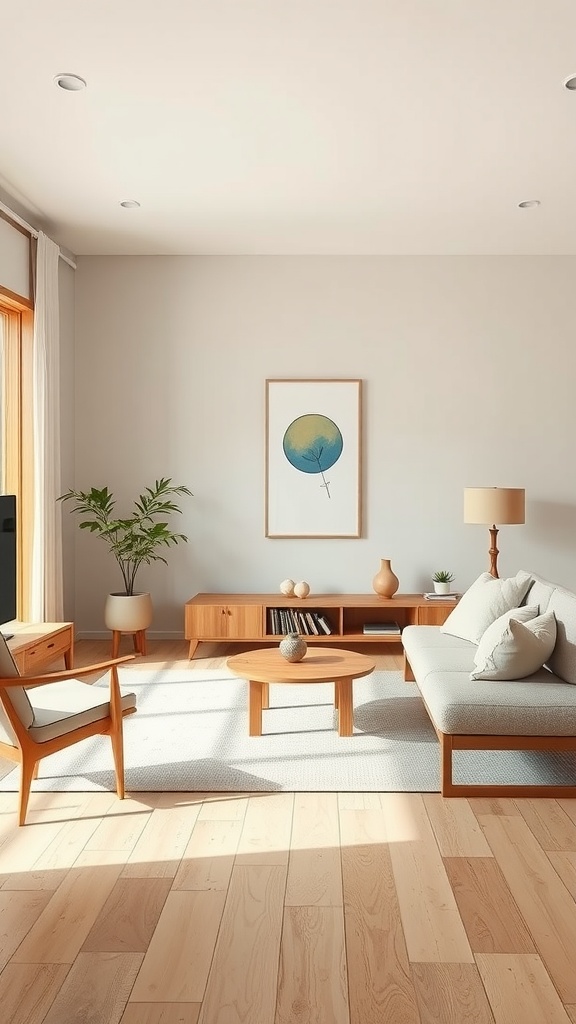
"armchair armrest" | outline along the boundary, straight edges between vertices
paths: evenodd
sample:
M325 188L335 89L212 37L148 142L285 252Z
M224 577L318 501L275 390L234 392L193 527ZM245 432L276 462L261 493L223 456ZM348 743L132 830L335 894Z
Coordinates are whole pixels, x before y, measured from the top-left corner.
M6 678L0 678L0 687L8 689L15 686L28 688L30 687L79 678L83 676L113 668L123 663L134 660L135 655L132 654L76 669L67 669L35 676L21 676Z

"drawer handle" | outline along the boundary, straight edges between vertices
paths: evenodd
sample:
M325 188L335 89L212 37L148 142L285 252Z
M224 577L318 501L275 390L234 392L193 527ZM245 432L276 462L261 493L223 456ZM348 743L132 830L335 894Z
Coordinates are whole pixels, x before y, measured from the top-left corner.
M49 649L55 646L54 642L47 644L48 649Z

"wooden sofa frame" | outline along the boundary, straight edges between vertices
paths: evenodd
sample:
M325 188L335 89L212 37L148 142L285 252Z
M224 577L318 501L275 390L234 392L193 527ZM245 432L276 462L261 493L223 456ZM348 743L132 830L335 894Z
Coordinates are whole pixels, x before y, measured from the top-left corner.
M441 781L441 795L445 797L461 796L466 797L535 797L572 798L576 797L576 785L543 786L521 785L482 785L458 784L453 781L452 768L453 750L536 750L550 752L572 752L575 756L575 774L576 772L576 736L542 736L447 734L438 729L423 697L422 701L437 735L440 745ZM404 678L406 682L415 682L415 677L408 659L404 652Z

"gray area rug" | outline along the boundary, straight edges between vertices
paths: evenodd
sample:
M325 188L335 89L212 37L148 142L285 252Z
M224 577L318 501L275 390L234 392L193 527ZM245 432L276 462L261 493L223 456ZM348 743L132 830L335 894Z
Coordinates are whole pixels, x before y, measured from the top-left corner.
M126 791L396 791L439 792L439 744L414 684L405 683L400 672L380 671L354 682L354 736L339 738L336 728L332 684L270 686L270 709L263 712L263 737L248 737L247 684L223 669L195 669L177 670L121 670L121 686L137 693L138 712L125 720ZM455 754L455 779L477 783L574 784L574 765L571 756L521 752L462 752ZM107 737L95 736L41 761L40 778L33 783L33 791L81 791L114 790L111 748ZM18 789L18 768L0 780L0 790L11 791Z

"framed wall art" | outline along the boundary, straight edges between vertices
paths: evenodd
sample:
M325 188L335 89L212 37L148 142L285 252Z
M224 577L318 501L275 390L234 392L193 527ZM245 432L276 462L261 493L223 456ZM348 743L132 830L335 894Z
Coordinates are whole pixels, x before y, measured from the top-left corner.
M358 538L361 534L361 380L339 379L271 379L266 381L266 444L265 535L271 538L307 537L312 538Z

